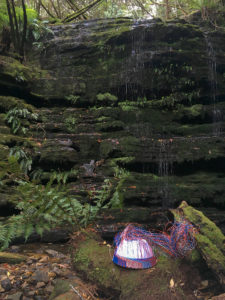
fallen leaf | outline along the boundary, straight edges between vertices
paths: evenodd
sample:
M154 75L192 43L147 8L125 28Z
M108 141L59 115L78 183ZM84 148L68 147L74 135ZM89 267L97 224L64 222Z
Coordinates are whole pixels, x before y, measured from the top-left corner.
M49 257L47 256L45 256L38 261L42 263L44 262L47 262L49 259Z
M127 188L136 189L136 186L130 186Z
M184 286L185 285L182 281L180 284L180 286Z
M175 283L174 282L173 278L171 278L170 283L170 288L174 288Z

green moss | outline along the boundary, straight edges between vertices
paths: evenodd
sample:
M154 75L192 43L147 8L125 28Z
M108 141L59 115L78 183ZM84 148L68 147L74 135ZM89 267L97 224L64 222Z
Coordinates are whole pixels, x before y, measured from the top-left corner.
M202 114L203 110L203 105L199 104L195 104L197 105L194 105L190 107L186 107L185 106L184 111L187 116L188 117L192 118L194 117L198 117Z
M54 290L51 295L50 294L49 300L51 300L64 293L65 293L72 289L71 288L69 282L68 282L64 280L57 279L54 286Z
M180 268L181 262L180 260L174 260L164 256L158 256L157 264L153 269L139 270L126 269L119 267L112 262L113 249L108 245L104 244L96 235L90 235L86 236L83 236L78 245L74 255L74 266L80 273L85 275L85 277L98 285L111 297L112 293L115 297L117 294L117 299L130 299L134 300L139 299L148 299L149 294L156 299L159 294L162 299L167 299L170 292L169 283L172 277L176 283L180 281L183 276ZM185 299L182 287L178 287L176 291L180 298L178 299Z
M9 111L11 109L16 107L22 109L26 108L30 111L32 112L34 111L34 107L32 105L28 104L23 100L15 97L7 96L0 96L0 111L5 112Z
M113 103L117 101L118 99L118 97L109 93L103 93L105 94L99 93L96 97L98 101L102 102L103 101L108 101Z
M125 126L125 125L122 121L118 120L114 121L104 122L100 122L102 123L96 125L97 130L105 132L116 131L123 130Z
M66 128L68 131L69 132L73 133L76 132L77 124L78 121L76 117L70 116L68 117L64 120L64 121Z
M76 267L81 271L86 272L90 267L90 271L88 274L88 279L93 281L97 280L98 284L102 285L107 288L114 288L119 289L119 287L113 286L112 283L114 283L116 277L119 279L118 274L114 274L112 270L114 266L109 262L109 259L105 259L108 249L103 246L99 246L99 242L95 238L86 236L86 240L82 243L80 249L75 253L74 262Z
M99 31L99 32L94 34L94 37L97 42L97 47L101 50L105 49L106 46L107 48L107 43L108 43L112 40L116 39L117 38L122 34L126 32L130 32L132 24L132 22L128 20L125 20L127 21L123 24L113 24L106 29L108 30L103 31Z
M109 140L105 140L101 142L100 147L100 153L101 157L106 158L110 157L111 153L118 148L116 144L113 141Z
M11 132L10 128L6 126L0 126L0 132L3 134L10 134Z
M122 157L116 158L111 160L111 165L115 167L119 164L117 163L124 165L122 164L127 164L133 161L134 161L135 157L131 156L129 157Z
M225 241L225 237L222 233L220 229L200 211L197 210L192 207L187 205L187 204L184 200L180 206L179 205L179 210L172 210L176 219L179 219L180 216L185 218L199 228L199 233L196 234L195 239L196 237L197 246L203 258L208 266L214 273L222 285L224 284L225 278L224 273L225 275L225 247L224 249ZM184 214L179 214L181 210Z
M22 64L17 60L11 57L7 56L0 56L0 61L1 71L0 82L5 83L5 79L9 85L20 85L18 84L24 85L28 82L29 82L35 78L39 78L41 73L44 73L35 67L25 66L27 65ZM14 81L7 80L10 79Z
M0 134L0 143L4 145L22 145L26 140L29 144L31 142L29 141L25 138L21 137L17 135L7 134Z
M7 159L7 158L9 154L9 147L5 145L1 145L0 143L0 161L2 161L6 159Z
M208 261L208 265L213 268L217 266L218 266L225 271L225 257L222 252L219 248L218 246L219 238L216 239L216 242L213 242L206 236L202 234L198 234L196 237L197 242L201 252L207 260ZM223 248L224 250L224 245Z
M191 262L191 263L195 264L199 264L202 260L202 258L200 252L196 249L194 249L190 254L188 258Z
M224 235L223 234L219 228L200 211L197 210L190 206L189 206L182 208L184 212L184 213L192 223L201 225L201 233L204 237L209 239L217 248L224 251L225 239Z

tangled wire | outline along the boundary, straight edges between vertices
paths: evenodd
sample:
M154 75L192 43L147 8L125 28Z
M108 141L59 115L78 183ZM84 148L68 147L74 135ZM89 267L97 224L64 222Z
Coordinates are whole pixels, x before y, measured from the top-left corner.
M116 235L114 241L117 248L121 242L126 241L143 240L147 241L149 245L153 247L157 246L172 257L183 257L187 255L190 251L194 249L196 244L195 239L195 234L196 230L193 225L188 222L184 220L182 221L173 223L169 230L169 233L164 232L160 233L155 233L136 227L131 224L127 226L123 232Z

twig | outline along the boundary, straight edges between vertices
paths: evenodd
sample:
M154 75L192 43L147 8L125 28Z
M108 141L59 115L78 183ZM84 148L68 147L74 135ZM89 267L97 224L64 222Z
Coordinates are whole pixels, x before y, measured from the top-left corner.
M73 286L71 283L70 286L75 293L83 300L85 300L80 294Z

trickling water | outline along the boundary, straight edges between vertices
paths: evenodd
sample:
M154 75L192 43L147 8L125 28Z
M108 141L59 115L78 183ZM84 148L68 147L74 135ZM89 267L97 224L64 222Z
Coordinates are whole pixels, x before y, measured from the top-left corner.
M216 54L213 47L212 43L209 38L207 33L204 33L204 35L207 47L208 67L208 75L210 83L210 93L211 101L213 105L212 115L213 119L213 135L218 137L221 133L221 128L222 114L221 110L217 108L217 69Z
M123 70L125 71L121 74L122 78L126 78L125 89L125 98L131 100L136 100L137 96L142 97L144 93L139 89L142 85L144 68L144 58L145 52L144 54L145 32L145 25L135 22L132 29L131 36L131 52L124 64ZM127 67L127 65L132 67L129 70ZM138 81L141 84L137 84ZM125 77L124 75L125 72Z
M171 175L173 170L173 167L170 155L170 151L171 141L162 139L160 140L159 141L159 157L158 170L158 174L162 179L158 188L160 195L161 193L162 201L162 208L166 208L170 207L170 190L169 179L169 175Z

